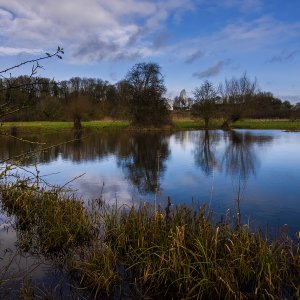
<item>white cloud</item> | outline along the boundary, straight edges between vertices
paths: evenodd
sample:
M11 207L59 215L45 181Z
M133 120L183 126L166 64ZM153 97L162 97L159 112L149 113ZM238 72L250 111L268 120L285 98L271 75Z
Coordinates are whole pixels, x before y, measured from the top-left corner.
M0 47L0 55L11 55L28 54L39 54L43 51L40 49L23 48L5 47Z
M223 59L225 54L227 57L230 52L231 58L242 55L252 54L257 51L269 49L275 50L278 46L282 47L282 44L300 37L300 22L292 23L286 23L273 18L269 16L262 16L262 17L254 19L250 21L241 21L241 20L229 23L218 31L208 35L197 37L183 43L187 49L196 49L200 47L202 51L206 53L207 58L212 57L215 59Z
M262 9L263 5L263 1L261 0L223 0L221 1L217 0L217 2L216 2L218 5L232 9L232 8L236 8L240 10L245 12L254 11L259 11Z
M285 39L299 34L300 22L294 24L290 24L279 21L269 16L265 16L248 22L240 22L229 24L222 30L220 34L225 38L229 40L242 41L248 41L252 43L254 41L262 43L278 42L278 38L281 38L280 42L282 43L282 39Z
M142 56L156 53L155 49L151 49L153 43L149 43L149 36L163 27L166 20L176 14L193 8L192 0L167 0L163 1L137 0L67 0L63 1L55 0L46 0L42 1L36 0L27 1L11 0L0 0L0 37L8 47L32 49L39 48L49 49L60 45L69 51L77 60L79 56L81 61L91 61L109 59L129 58L138 55Z

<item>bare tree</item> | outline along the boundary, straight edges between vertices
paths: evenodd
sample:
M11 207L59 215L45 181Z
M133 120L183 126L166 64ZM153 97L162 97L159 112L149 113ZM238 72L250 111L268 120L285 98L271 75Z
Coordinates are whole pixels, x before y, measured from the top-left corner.
M205 128L208 129L209 125L209 121L213 118L217 116L217 109L216 105L219 99L217 90L212 83L208 81L204 81L200 87L196 88L194 92L193 92L195 99L195 103L192 107L192 112L193 116L198 117L203 119L205 123Z
M0 104L0 121L4 117L15 113L23 109L28 105L28 101L25 100L20 103L14 103L12 96L14 90L29 90L34 91L34 87L38 85L44 85L45 81L35 76L40 68L43 68L40 64L41 61L55 57L61 59L64 52L63 48L59 47L52 53L47 53L43 56L39 57L35 59L27 60L13 66L0 71L0 75L2 78L2 80L0 88L0 92L5 92L5 102ZM28 76L24 76L24 80L21 81L11 80L12 78L11 72L22 67L22 66L29 64L32 64L31 72ZM9 73L9 77L5 75Z
M220 90L222 97L222 111L224 118L223 129L229 129L231 124L235 122L241 118L250 107L251 100L258 90L256 79L252 82L245 72L240 78L232 78L229 80L226 79L224 85L220 84Z

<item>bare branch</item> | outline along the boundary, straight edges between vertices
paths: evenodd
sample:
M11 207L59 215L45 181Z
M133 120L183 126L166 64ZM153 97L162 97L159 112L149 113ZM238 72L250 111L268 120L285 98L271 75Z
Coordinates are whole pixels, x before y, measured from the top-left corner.
M53 53L52 54L48 53L46 53L46 56L38 57L40 58L25 61L19 64L8 68L4 70L0 71L0 74L2 74L12 70L20 67L27 64L33 64L37 63L37 65L32 67L32 74L33 76L35 71L40 67L38 63L39 61L51 58L52 57L56 57L60 59L62 59L61 53L62 54L64 54L63 48L62 48L58 46L57 50Z

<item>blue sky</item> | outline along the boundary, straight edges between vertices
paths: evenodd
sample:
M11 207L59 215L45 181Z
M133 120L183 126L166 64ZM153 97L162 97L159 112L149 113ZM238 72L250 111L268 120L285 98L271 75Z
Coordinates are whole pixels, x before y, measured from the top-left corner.
M143 0L29 0L0 0L0 57L1 71L6 67L55 49L59 45L65 49L63 61L53 60L43 63L44 69L39 71L39 75L62 80L75 76L101 78L114 83L124 78L128 70L137 62L157 62L161 66L168 92L166 96L175 97L184 87L189 94L206 79L218 84L226 78L237 77L246 72L250 78L257 78L260 88L284 99L288 99L292 102L300 101L300 0L294 0ZM20 73L28 72L27 68L16 71Z

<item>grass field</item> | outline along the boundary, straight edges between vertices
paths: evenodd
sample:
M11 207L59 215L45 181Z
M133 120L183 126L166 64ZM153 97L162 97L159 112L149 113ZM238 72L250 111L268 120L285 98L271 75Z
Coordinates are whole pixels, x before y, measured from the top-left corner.
M10 132L13 127L17 128L17 132L26 133L52 132L61 131L65 131L72 130L73 126L73 122L59 121L31 121L29 122L8 122L2 123L1 128L3 132ZM118 128L121 129L128 127L129 123L128 121L110 121L112 120L106 121L92 121L82 122L82 125L84 128L97 129Z
M9 133L14 128L16 128L17 132L24 133L54 132L57 131L72 130L73 126L73 122L52 121L54 122L46 121L34 121L32 122L4 122L0 128L4 132ZM238 121L232 124L232 128L247 129L273 129L295 131L300 131L300 121L291 121L284 119L278 119L274 120L270 119L266 120L247 119ZM92 121L82 122L82 126L85 128L96 129L126 129L129 125L129 121L99 120L101 121ZM174 123L176 129L181 130L201 129L204 128L204 122L200 120L194 120L186 118L179 119L175 118ZM222 120L216 120L211 123L211 128L216 129L221 128Z
M296 131L300 130L300 123L299 121L279 120L258 120L253 119L249 120L244 120L238 121L231 126L234 128L255 129L276 129L287 130Z

